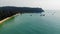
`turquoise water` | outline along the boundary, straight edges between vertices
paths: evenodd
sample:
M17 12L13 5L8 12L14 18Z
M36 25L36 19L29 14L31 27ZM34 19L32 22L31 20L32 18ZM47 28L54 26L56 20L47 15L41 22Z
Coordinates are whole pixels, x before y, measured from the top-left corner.
M0 34L60 34L60 19L59 12L54 13L56 12L54 11L47 11L41 14L45 14L45 16L40 16L40 13L28 13L20 15L14 17L9 20L8 20L2 24L0 24ZM32 15L32 16L31 17L31 15Z

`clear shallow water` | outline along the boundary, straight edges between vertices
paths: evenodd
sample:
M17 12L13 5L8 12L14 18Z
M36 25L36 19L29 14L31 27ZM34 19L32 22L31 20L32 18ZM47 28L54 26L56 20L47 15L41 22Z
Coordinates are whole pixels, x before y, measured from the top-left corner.
M0 24L0 34L60 34L60 15L58 10L58 12L56 11L46 11L43 13L41 13L46 15L44 16L40 16L40 14L38 13L28 13L17 16L14 17L9 20L8 20L2 24ZM32 16L31 17L31 15L32 15Z

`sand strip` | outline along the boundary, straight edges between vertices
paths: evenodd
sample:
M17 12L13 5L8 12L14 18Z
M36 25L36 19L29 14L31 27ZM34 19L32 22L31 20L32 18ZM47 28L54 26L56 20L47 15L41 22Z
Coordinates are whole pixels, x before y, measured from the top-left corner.
M0 21L0 24L13 17L11 16L12 17L8 17Z
M13 17L19 14L20 13L16 14L10 17L8 17L0 21L0 24Z

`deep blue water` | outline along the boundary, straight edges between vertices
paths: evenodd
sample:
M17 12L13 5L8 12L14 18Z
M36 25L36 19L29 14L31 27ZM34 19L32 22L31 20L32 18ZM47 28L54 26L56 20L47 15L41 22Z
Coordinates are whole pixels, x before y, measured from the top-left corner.
M0 24L0 34L60 34L60 12L58 11L46 11L43 13L41 13L46 15L44 16L39 16L42 14L38 13L27 13L20 15L14 17L9 20L8 20L2 24ZM32 15L32 16L31 17L31 15Z

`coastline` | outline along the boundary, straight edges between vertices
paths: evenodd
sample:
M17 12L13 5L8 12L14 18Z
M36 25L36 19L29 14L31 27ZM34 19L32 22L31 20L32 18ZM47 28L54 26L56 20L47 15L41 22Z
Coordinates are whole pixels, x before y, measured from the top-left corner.
M0 21L0 25L1 24L6 21L13 17L14 17L19 14L20 13L16 14L10 17L8 17Z
M13 17L13 16L9 17L8 17L0 21L0 24Z

